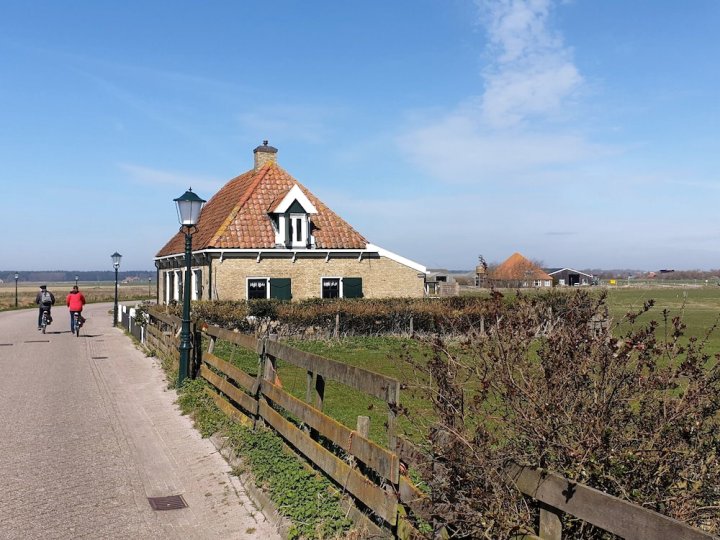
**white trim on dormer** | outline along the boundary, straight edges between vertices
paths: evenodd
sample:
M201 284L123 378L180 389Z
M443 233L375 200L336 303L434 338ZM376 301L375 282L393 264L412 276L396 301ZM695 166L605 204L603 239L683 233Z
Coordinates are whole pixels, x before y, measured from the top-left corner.
M308 214L318 214L317 210L307 197L302 191L296 183L289 191L276 208L272 209L271 212L281 214L286 212L296 199L299 203Z

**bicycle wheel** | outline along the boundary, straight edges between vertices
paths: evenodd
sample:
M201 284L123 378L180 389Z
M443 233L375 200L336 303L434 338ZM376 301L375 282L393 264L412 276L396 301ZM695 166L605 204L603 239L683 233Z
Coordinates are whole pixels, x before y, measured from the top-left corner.
M75 329L76 337L79 337L80 331L80 327L79 318L80 317L76 316L74 326L75 324Z
M45 334L46 332L47 325L47 321L46 317L43 317L42 324L42 333Z

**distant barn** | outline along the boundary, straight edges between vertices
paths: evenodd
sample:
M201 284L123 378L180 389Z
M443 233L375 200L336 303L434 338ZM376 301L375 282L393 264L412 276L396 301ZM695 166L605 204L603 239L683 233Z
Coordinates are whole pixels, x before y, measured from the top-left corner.
M569 268L545 268L545 272L552 277L554 284L560 286L581 286L593 284L594 277L589 274Z

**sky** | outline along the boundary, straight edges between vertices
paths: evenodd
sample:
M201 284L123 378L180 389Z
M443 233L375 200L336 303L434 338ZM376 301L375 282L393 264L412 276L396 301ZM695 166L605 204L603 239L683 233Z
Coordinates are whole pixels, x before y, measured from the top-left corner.
M154 269L153 256L178 229L174 200L189 187L207 200L230 179L252 168L254 148L266 139L279 150L277 162L372 243L432 268L473 269L480 254L489 262L500 262L517 251L550 267L660 269L719 269L720 123L720 3L716 0L500 0L288 1L259 2L170 0L3 2L0 18L0 224L3 233L0 270L111 270L113 251L123 254L121 270Z

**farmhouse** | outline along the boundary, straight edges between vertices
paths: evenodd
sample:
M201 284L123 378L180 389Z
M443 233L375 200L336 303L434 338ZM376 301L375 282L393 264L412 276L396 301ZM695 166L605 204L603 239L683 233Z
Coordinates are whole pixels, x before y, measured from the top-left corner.
M231 180L210 199L202 210L193 238L191 299L239 300L269 298L287 299L338 298L423 297L426 271L424 266L370 243L294 178L276 163L277 149L266 142L254 149L254 168ZM156 255L160 302L181 301L185 273L184 234L178 231Z
M543 270L552 277L554 284L561 286L583 286L593 284L594 280L594 276L586 273L569 268L547 268Z
M519 253L516 252L496 268L490 275L489 281L495 286L500 287L552 287L552 277Z

